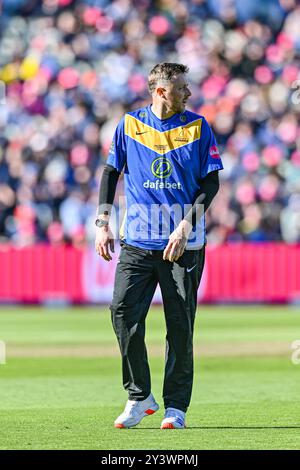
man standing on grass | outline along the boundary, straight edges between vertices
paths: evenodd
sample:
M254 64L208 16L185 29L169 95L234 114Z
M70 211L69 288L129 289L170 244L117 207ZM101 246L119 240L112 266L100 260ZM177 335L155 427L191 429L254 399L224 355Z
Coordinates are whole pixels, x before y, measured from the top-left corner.
M204 214L219 189L218 170L223 168L214 136L204 117L186 110L185 105L191 94L186 79L188 68L182 64L162 63L155 66L148 76L149 90L152 96L152 105L125 114L116 129L106 166L101 179L95 248L99 255L109 262L114 248L114 239L109 226L110 214L119 175L124 168L126 207L125 219L121 231L121 252L116 271L113 299L110 306L113 326L119 343L122 359L123 385L128 394L128 400L124 412L115 420L115 428L127 428L137 425L145 416L153 414L159 407L151 392L151 382L145 342L145 320L158 282L161 289L167 330L165 371L163 389L165 415L160 429L185 428L185 413L190 403L193 380L193 332L197 301L197 293L204 265L206 239Z

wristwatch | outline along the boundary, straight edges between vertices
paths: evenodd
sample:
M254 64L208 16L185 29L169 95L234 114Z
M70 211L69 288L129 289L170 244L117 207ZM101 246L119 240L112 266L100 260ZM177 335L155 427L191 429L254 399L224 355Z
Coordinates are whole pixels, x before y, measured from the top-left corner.
M97 218L95 221L95 225L100 228L104 226L110 225L109 224L108 220L100 219Z

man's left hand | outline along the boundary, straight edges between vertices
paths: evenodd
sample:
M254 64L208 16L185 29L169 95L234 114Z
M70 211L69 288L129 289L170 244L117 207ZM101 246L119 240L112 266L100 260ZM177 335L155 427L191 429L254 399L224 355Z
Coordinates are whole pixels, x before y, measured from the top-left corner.
M171 262L176 261L182 256L186 247L189 236L192 230L192 226L187 220L182 220L178 226L171 234L169 238L169 241L164 251L163 255L163 259Z

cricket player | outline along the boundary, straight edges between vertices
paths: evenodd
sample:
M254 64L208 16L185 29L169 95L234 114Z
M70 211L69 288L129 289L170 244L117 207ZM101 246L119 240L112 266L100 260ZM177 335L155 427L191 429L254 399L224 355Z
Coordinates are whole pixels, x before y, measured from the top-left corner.
M128 394L128 400L123 413L114 421L115 428L129 428L138 424L143 418L156 412L160 408L151 392L151 380L145 341L145 320L158 283L161 289L166 325L166 350L163 395L165 413L160 429L182 429L186 427L186 413L190 403L193 381L193 332L197 301L197 293L204 265L206 237L204 213L210 205L219 188L218 171L223 168L213 132L204 117L184 108L191 94L187 80L188 67L175 63L162 63L156 65L149 74L148 85L152 100L150 105L125 114L117 126L100 185L95 247L98 254L108 261L112 259L114 248L114 239L110 226L111 209L119 176L124 171L126 214L121 233L121 251L116 271L113 298L110 307L113 327L120 347L122 362L123 385Z

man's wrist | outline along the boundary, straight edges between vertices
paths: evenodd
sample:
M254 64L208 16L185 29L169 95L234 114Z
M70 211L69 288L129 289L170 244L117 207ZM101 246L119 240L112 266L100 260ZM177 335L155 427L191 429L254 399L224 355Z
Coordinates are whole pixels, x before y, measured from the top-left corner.
M107 213L99 214L95 217L97 218L95 219L99 219L109 221L110 217L110 215L106 212Z
M187 220L186 219L182 219L182 220L177 227L176 231L181 234L184 238L188 239L193 228L192 224Z
M184 235L188 237L191 232L193 228L192 222L186 219L183 219L180 223L178 227L178 229L183 231Z

